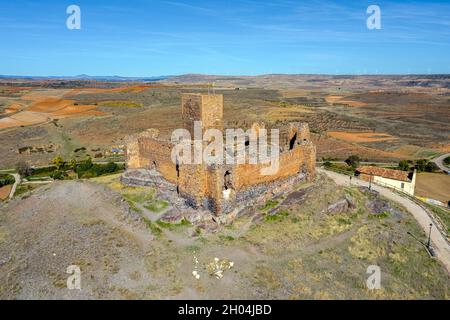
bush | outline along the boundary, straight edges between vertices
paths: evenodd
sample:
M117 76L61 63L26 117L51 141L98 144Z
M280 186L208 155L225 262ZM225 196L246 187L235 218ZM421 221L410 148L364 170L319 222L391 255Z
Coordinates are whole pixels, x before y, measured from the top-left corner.
M443 161L446 166L450 166L450 157L448 157L443 160Z
M432 162L428 162L426 166L425 167L425 171L428 172L434 172L439 171L439 167L434 163Z
M32 171L32 175L35 176L52 176L55 170L57 170L58 169L54 166L47 166L49 167L33 168Z
M101 164L94 164L89 160L77 166L77 173L79 178L91 178L114 173L124 169L124 167L115 163L111 162L105 165Z
M357 168L359 165L361 161L361 159L356 155L350 155L345 161L347 164L353 168Z
M422 172L434 172L439 170L439 169L436 164L425 159L420 159L422 160L417 160L416 163L415 167L419 173Z
M15 178L13 176L9 175L0 175L0 187L6 186L7 185L11 185L15 183Z
M409 164L408 160L403 160L399 162L399 169L403 171L410 171L410 162Z
M56 180L63 180L64 178L64 172L60 171L61 170L57 170L55 171L54 171L51 177Z

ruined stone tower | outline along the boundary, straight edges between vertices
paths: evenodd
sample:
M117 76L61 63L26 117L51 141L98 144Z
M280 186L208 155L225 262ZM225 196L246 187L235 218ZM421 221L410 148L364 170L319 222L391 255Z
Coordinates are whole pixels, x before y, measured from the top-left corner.
M194 121L202 121L203 132L209 129L217 129L223 131L223 95L187 94L182 94L182 115L183 127L189 131L194 138Z
M257 205L269 198L287 191L303 180L312 179L315 173L316 149L310 138L308 123L291 122L280 125L279 130L280 135L279 154L279 170L271 175L260 174L267 164L233 164L209 165L203 162L199 164L182 164L173 162L171 156L174 145L171 141L160 138L157 131L150 130L128 139L127 154L127 171L121 179L126 183L153 186L159 189L164 187L177 193L190 207L200 210L206 210L218 217L229 216L234 216L246 208ZM183 126L191 135L192 139L201 139L206 130L211 129L224 130L223 115L223 96L218 94L183 94L181 98L181 114ZM195 137L195 121L202 121L202 127L201 137ZM132 172L135 170L148 172L143 179L135 179ZM258 123L250 126L258 130L265 127L264 123Z

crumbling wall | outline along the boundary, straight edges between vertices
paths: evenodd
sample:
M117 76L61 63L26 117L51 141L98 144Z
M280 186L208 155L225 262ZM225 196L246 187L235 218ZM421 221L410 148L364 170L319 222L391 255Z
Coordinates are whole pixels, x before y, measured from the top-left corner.
M267 183L280 179L284 179L290 176L302 173L313 175L315 170L315 149L312 143L308 142L298 146L292 150L281 153L279 159L279 170L275 173L271 175L262 175L260 170L270 166L267 164L241 164L236 166L235 171L236 178L235 179L235 183L236 191L256 184Z
M280 149L282 152L290 150L303 143L303 142L310 141L310 135L309 126L307 123L297 122L293 122L291 123L285 124L278 128L275 127L274 129L279 129L280 133Z
M160 182L166 180L173 185L176 190L193 208L206 208L218 215L230 212L237 206L247 205L265 198L269 193L273 194L287 190L294 184L305 178L310 179L314 178L316 159L316 149L310 140L309 126L305 123L295 122L285 124L278 128L272 128L280 130L280 145L279 170L271 175L262 175L261 170L270 164L209 165L203 164L178 164L172 162L171 155L174 146L171 142L158 138L159 132L155 130L149 130L135 137L127 139L127 166L131 169L147 169L151 170L148 176ZM223 95L182 94L182 119L184 128L188 130L194 139L194 121L202 121L204 131L211 128L223 130ZM251 127L258 132L262 128L266 128L264 123L256 123ZM128 180L135 180L142 183L143 178L129 176Z
M134 136L130 136L125 139L126 143L126 160L127 168L130 169L138 169L142 168L141 163L141 157L138 139Z
M173 163L171 157L172 150L174 146L171 142L167 141L161 141L155 138L146 136L138 138L139 152L139 159L140 168L149 169L154 169L163 175L164 178L172 183L177 183L177 168L176 163Z
M207 193L207 175L205 171L205 167L202 163L198 165L193 164L189 165L181 165L179 168L179 176L177 182L180 195L188 199L189 204L194 207L198 207L204 204L205 197Z
M183 127L190 132L192 139L194 136L194 122L201 120L201 95L197 94L182 94L182 119Z

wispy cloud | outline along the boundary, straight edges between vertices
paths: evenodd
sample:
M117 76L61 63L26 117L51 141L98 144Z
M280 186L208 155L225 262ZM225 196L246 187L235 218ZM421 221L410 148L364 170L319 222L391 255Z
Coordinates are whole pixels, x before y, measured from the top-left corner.
M216 11L204 6L198 6L182 2L170 1L162 1L162 3L169 5L174 6L191 11L193 11L205 14L214 14L218 13Z

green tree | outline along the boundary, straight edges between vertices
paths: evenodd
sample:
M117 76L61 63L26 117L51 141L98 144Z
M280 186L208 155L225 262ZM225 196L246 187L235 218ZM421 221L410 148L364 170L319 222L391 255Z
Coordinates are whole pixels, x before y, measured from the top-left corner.
M59 155L55 157L52 162L56 166L57 170L60 170L63 165L64 165L64 161L62 157Z
M446 166L450 166L450 157L448 157L443 160L445 161L443 161Z
M434 172L439 170L438 166L434 163L432 162L428 162L425 167L425 171L428 172Z
M72 159L70 163L70 168L74 171L76 171L77 167L77 163L76 159Z
M58 170L57 170L53 172L52 177L53 179L58 180L63 180L64 178L64 173L62 171Z
M398 164L400 170L405 171L409 171L410 169L410 165L408 161L409 160L403 160L399 162L399 166Z
M424 159L421 159L416 161L415 168L416 168L418 172L424 172L426 171L427 163L428 165L428 160Z
M357 168L359 165L361 161L361 159L356 155L350 155L345 161L347 164L353 168Z

